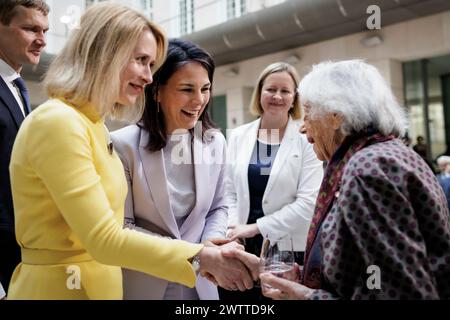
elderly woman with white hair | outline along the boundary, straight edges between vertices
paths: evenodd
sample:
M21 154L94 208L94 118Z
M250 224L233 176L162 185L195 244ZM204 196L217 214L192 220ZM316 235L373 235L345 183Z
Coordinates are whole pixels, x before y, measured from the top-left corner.
M422 158L403 144L399 138L404 134L407 123L404 113L377 69L359 60L328 62L317 65L302 81L299 86L301 102L305 112L303 131L320 159L328 162L308 237L304 270L299 284L265 273L261 275L261 283L273 286L266 296L276 299L450 299L450 225L447 202L437 180Z

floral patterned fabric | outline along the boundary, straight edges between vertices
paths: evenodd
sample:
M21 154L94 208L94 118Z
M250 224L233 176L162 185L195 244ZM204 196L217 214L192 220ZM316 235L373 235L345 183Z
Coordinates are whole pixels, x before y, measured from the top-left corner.
M425 162L414 151L407 147L399 139L395 139L370 145L355 153L348 161L343 172L340 189L331 209L320 225L319 232L311 248L311 257L319 252L321 264L321 288L313 292L312 299L450 299L450 218L446 198L435 177ZM379 274L380 288L367 285ZM373 266L380 271L374 273Z

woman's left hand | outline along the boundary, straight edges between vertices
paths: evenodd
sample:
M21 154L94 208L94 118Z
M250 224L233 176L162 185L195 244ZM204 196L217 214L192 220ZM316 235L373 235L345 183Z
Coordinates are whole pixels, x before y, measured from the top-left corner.
M256 223L252 224L238 225L235 225L229 226L228 235L228 239L229 237L230 241L235 241L239 239L246 238L251 238L260 233L259 229Z
M273 288L268 289L264 289L263 292L264 296L271 298L275 300L308 300L314 290L295 282L281 278L275 276L271 274L266 272L260 274L261 286L267 285Z

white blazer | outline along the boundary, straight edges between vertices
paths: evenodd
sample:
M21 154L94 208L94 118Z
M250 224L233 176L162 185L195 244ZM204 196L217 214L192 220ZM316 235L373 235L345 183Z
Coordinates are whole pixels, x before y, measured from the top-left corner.
M161 151L151 152L146 148L149 137L148 133L135 124L111 133L113 144L123 163L128 183L128 193L125 206L125 226L144 233L184 240L195 243L199 243L205 240L213 238L225 238L228 208L225 201L224 192L224 179L226 148L225 139L221 133L215 132L210 143L203 143L198 139L193 139L194 169L196 192L196 205L179 229L170 204L163 155ZM138 299L159 300L163 298L168 282L139 272L123 269L124 299ZM216 285L198 275L196 289L200 299L219 299ZM213 152L218 161L201 161Z
M295 251L304 251L306 246L306 240L318 193L323 176L323 164L317 158L311 145L303 134L299 133L300 121L289 120L283 139L274 161L263 199L262 207L265 216L257 220L258 228L263 236L280 237L286 234L291 234ZM250 200L248 180L248 167L257 139L258 130L260 126L260 119L234 129L229 137L227 158L229 163L226 176L226 194L229 207L228 220L229 225L246 224L249 216Z

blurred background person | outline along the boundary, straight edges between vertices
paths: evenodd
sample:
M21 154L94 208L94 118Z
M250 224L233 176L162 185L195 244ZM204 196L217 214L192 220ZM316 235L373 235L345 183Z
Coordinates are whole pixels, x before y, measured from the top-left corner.
M437 174L437 178L439 183L443 189L446 196L449 208L450 208L450 156L444 156L446 155L438 157L436 161L440 172L441 173Z
M303 128L319 159L328 161L309 234L301 284L276 277L267 273L261 274L261 282L274 288L266 296L280 299L450 299L450 224L446 198L434 175L422 158L399 139L404 134L407 123L405 114L377 69L359 60L335 62L325 62L316 66L300 83L299 90L305 114L305 123Z
M416 144L413 145L413 150L422 157L422 158L427 164L433 172L434 174L435 172L435 170L432 163L429 159L428 152L428 147L423 136L417 136L416 140Z
M211 56L195 44L189 41L173 39L169 43L166 61L155 74L153 83L146 87L146 104L143 117L139 123L122 129L112 133L112 139L124 166L128 183L128 193L125 210L125 227L146 233L199 243L218 238L224 239L227 225L227 207L224 196L224 172L226 152L225 139L219 130L214 130L214 126L208 114L215 66ZM217 287L213 283L202 277L198 277L195 289L135 271L123 269L124 299L167 299L171 300L218 299ZM212 152L216 152L214 162L210 161Z
M224 258L218 248L156 237L123 228L125 198L127 194L127 183L122 164L113 147L103 119L110 114L120 118L126 113L141 115L144 86L152 82L152 70L157 70L165 58L167 41L160 29L141 14L124 6L107 2L90 7L81 19L80 28L74 32L59 56L53 61L45 78L45 83L50 100L38 107L22 124L13 148L10 169L17 235L17 239L21 247L22 261L14 271L8 293L10 299L123 299L121 267L137 270L192 287L196 280L196 271L211 274L219 284L239 287L252 286L252 278L239 261Z
M279 62L270 65L263 70L255 86L255 90L251 102L251 112L260 117L255 121L234 129L229 139L228 158L230 169L227 175L226 187L229 206L229 228L228 235L231 240L241 240L245 245L246 251L259 256L263 237L268 235L272 238L279 238L287 234L291 235L297 263L303 265L303 258L307 234L313 213L316 199L323 175L322 163L318 160L305 136L299 134L301 112L296 89L300 80L294 67L286 63ZM233 293L230 298L239 297L253 299L261 296L260 289L256 288L237 296ZM227 292L221 291L221 297L227 297Z
M0 269L0 285L7 291L12 273L21 260L20 248L16 240L14 226L14 215L9 170L10 157L14 141L20 126L24 119L31 111L31 107L27 88L20 74L24 65L35 65L39 63L41 54L46 44L45 34L48 29L48 20L49 8L45 1L39 0L2 0L0 7L0 133L0 190L0 246L1 250Z
M416 144L413 145L413 150L419 154L423 159L427 159L428 157L427 144L426 144L423 136L417 136L416 140Z

